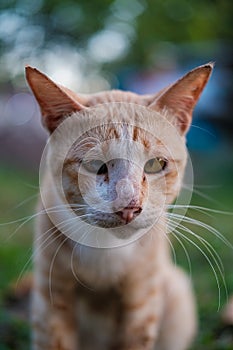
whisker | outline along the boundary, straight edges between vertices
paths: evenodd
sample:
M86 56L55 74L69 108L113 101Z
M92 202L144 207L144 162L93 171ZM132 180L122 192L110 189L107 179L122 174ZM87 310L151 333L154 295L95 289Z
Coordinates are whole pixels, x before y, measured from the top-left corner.
M78 247L80 252L79 256L80 260L80 263L82 263L82 251L85 245L81 243L78 245ZM92 227L93 226L89 227L89 231L85 232L81 238L80 241L81 241L83 237L85 238L88 234L93 232L94 230L95 232L95 228L94 226Z
M85 246L82 244L78 243L77 242L73 248L71 256L71 266L72 272L76 280L84 287L92 291L94 291L94 289L85 284L79 277L75 271L74 264L73 266L74 257L74 253L76 253L76 250L78 247L79 251L79 256L80 264L82 261L82 248ZM95 227L90 227L93 228L83 234L80 239L81 242L87 235L92 234L94 230L95 232Z
M184 251L187 261L188 265L189 272L190 278L192 275L192 266L190 257L188 252L184 244L180 238L172 231L171 232L172 236L175 237L175 238L178 242Z
M194 128L195 128L204 132L209 135L215 139L216 139L216 135L209 130L209 129L201 127L198 125L193 124L189 127L193 129Z
M67 210L67 207L70 208L70 206L60 205L62 206L56 206L46 209L44 209L34 214L20 219L5 223L0 224L0 226L10 225L13 224L21 222L21 224L5 239L5 243L6 243L20 231L26 224L40 215L46 215L54 213L59 213L63 212ZM56 208L62 208L58 210ZM76 213L78 210L79 209L76 209Z
M63 204L59 205L43 209L39 211L34 214L21 218L14 220L6 222L0 223L0 226L5 226L21 222L28 219L33 219L37 216L42 214L46 214L52 212L52 213L57 211L54 210L57 209L61 208L64 210L71 208L83 208L88 206L86 205L68 204Z
M51 304L53 304L52 287L52 271L54 266L55 260L59 251L65 243L69 238L70 237L65 237L64 241L63 239L62 241L57 248L55 252L51 261L49 272L49 292Z
M72 273L77 282L81 284L84 288L86 288L90 290L94 290L92 289L87 285L83 282L81 280L77 274L76 273L74 267L73 258L74 260L74 255L75 249L78 247L74 246L76 247L73 247L71 257L71 267Z
M51 244L55 242L58 237L60 237L63 235L65 235L63 231L62 233L63 230L71 221L76 219L77 218L73 218L71 219L62 221L62 222L57 225L57 227L53 226L46 231L41 234L40 235L35 241L34 245L42 239L42 236L47 236L45 240L43 240L39 246L33 249L31 248L30 247L30 251L33 251L33 253L30 257L26 262L23 267L20 273L16 283L18 283L22 277L22 276L26 270L29 265L35 257L37 255L38 251L45 249ZM54 239L47 244L46 244L49 239L50 239L52 234L56 232L57 231L61 231Z
M193 193L197 194L200 197L207 200L212 203L213 203L217 205L221 205L221 202L213 198L206 194L205 194L198 190L197 189L193 189Z
M172 243L172 242L167 234L163 224L162 225L159 221L158 223L158 227L159 226L163 229L161 230L163 235L168 242L169 245L172 251L173 260L175 265L177 266L177 257L175 249Z
M177 257L176 252L171 240L169 238L167 234L165 233L164 235L169 244L172 251L173 260L175 265L176 267L177 265Z
M63 232L63 236L65 236L65 238L61 243L56 250L56 251L52 259L49 272L49 291L51 303L53 303L52 290L52 272L55 261L56 258L58 253L61 248L65 243L66 241L70 239L70 236L66 236L66 234L67 230ZM77 218L71 218L71 219L64 223L64 225L70 224L70 222ZM76 224L76 223L74 221L73 226L74 228Z
M192 209L203 212L203 213L208 212L232 216L233 214L233 212L231 212L219 210L214 209L200 206L196 205L185 205L169 204L168 206L167 204L167 209L184 209L182 208Z
M218 230L207 224L194 218L193 218L186 216L181 215L176 213L167 213L168 217L179 220L181 220L189 224L191 224L202 228L206 230L214 235L230 248L233 249L233 246L230 241L227 240Z
M197 244L189 238L184 234L175 229L174 232L179 235L184 239L191 243L194 246L198 249L205 258L209 264L213 272L216 282L218 290L218 306L217 311L221 310L220 309L221 299L221 292L220 283L217 272L216 271L213 264L207 254L200 248L198 244Z
M207 189L220 188L223 186L219 185L199 185L195 184L194 187L194 188Z
M203 255L210 265L212 270L214 274L218 289L218 301L219 299L218 309L219 311L221 296L220 283L217 272L216 271L214 267L214 263L220 275L224 286L224 288L226 295L228 294L224 275L222 262L219 256L215 250L209 242L208 242L203 238L196 234L191 230L184 226L179 224L178 227L182 230L187 233L190 233L192 237L195 237L205 248L213 260L213 264L209 257L199 246L199 245L189 238L184 234L177 230L177 225L170 221L170 224L173 225L173 232L181 236L195 246Z
M17 279L16 285L18 284L28 267L29 265L34 259L40 250L46 249L48 246L56 241L58 237L59 237L63 234L59 234L52 239L47 245L43 246L43 245L47 243L47 242L51 237L49 236L43 241L42 242L38 247L34 248L30 248L29 251L33 252L33 253L25 263L19 274L18 278ZM57 230L56 227L51 228L54 229L54 233ZM37 240L40 240L41 238L42 237L38 237ZM47 232L47 231L43 233L44 236ZM49 231L52 229L48 230Z
M12 210L18 209L19 208L31 201L33 199L38 197L38 193L35 194L27 198L12 208Z
M194 188L190 189L189 186L188 186L184 184L182 184L182 188L184 188L186 190L190 190L194 193L198 195L198 196L207 200L210 202L214 203L215 204L220 205L222 204L218 201L205 194L198 190Z
M221 270L219 266L219 270L221 274L222 273L224 272L224 267L222 261L220 257L211 244L206 240L202 237L197 234L190 229L183 225L179 223L178 227L184 231L185 232L189 233L200 241L202 242L202 243L210 253L211 254L213 254L213 259L217 259L215 261L217 266L221 265ZM175 225L177 224L169 222Z
M34 184L22 181L21 180L22 185L28 188L30 188L34 189L38 191L39 187L39 185L34 185Z

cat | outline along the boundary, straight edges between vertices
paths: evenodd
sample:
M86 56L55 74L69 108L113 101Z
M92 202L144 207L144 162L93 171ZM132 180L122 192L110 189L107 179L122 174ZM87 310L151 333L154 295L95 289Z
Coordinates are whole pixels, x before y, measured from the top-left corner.
M197 330L196 306L190 280L182 270L174 265L170 251L170 245L167 229L166 207L176 199L181 187L186 161L185 136L191 124L193 110L213 70L213 64L209 63L194 69L173 84L156 94L143 95L117 90L106 91L88 95L77 94L66 88L57 84L36 68L26 66L26 79L41 109L42 122L50 135L43 158L41 176L41 199L39 203L34 246L34 282L32 304L32 346L34 350L153 350L185 350L191 345Z

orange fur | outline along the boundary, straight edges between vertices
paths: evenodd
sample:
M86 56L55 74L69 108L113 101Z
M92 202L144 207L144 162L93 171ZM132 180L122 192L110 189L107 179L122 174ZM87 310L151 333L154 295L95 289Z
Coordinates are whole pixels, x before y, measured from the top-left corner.
M35 245L35 277L32 310L33 350L99 350L186 350L191 343L196 331L196 319L195 304L189 280L182 271L173 265L166 233L166 205L172 202L179 192L186 161L184 135L190 126L192 111L211 73L212 65L208 64L195 69L171 86L155 95L141 96L128 92L112 91L80 96L63 87L59 86L42 73L31 67L26 68L27 80L41 108L43 123L52 135L41 192L45 201L38 206L47 213L38 217L36 226ZM113 236L113 242L120 242L119 246L98 247L98 232L104 232L107 238ZM70 238L76 231L81 234L80 239L96 237L96 246L81 244ZM146 173L145 163L155 159L155 172ZM164 167L160 169L158 163L162 158ZM134 235L142 231L142 235L134 239ZM69 222L65 216L73 215ZM89 231L79 232L87 226Z

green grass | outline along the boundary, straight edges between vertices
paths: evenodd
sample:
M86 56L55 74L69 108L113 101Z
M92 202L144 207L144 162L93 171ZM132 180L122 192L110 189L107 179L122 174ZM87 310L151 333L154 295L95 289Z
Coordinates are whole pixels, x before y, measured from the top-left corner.
M29 349L29 326L27 321L18 317L9 311L4 305L6 297L8 294L12 284L17 282L18 278L25 272L31 268L31 264L30 260L32 243L33 229L33 222L31 221L21 227L21 221L13 223L34 213L37 190L38 186L36 176L31 176L27 173L21 173L14 169L2 168L0 172L0 186L1 190L0 205L0 273L0 350L25 350Z
M0 350L29 350L29 330L28 323L14 315L3 305L11 284L16 281L23 272L31 269L30 257L32 252L33 221L31 221L19 228L22 222L7 224L7 223L33 214L35 206L38 188L37 177L29 174L5 168L0 171L0 186L1 190L0 203L1 212L0 223L0 303L2 307L0 313ZM199 336L191 350L228 350L233 349L233 345L228 333L219 333L219 329L221 329L218 288L214 274L208 262L198 249L189 244L185 244L190 256L192 268L192 278L198 305L200 324ZM225 176L223 180L224 186L205 190L205 194L209 195L221 204L217 205L194 194L192 204L224 210L233 211L233 205L231 195L233 191L233 185L231 179L233 172L232 166L223 162ZM197 231L211 243L220 256L224 266L226 283L229 293L233 293L233 254L231 249L215 237L204 230ZM193 215L198 219L205 222L218 229L227 239L233 243L233 216L213 213L209 215L192 211L189 211L189 215ZM215 167L206 164L201 173L207 173L207 178L203 178L208 185L208 175L210 171L212 184L222 179ZM182 247L175 243L178 264L182 266L189 272L189 266ZM226 301L226 295L220 275L217 271L221 287L220 309ZM203 180L202 174L198 174L199 180Z
M20 275L21 271L24 269L24 265L30 257L31 253L31 245L33 234L33 222L31 219L27 224L23 225L21 219L31 215L34 213L36 199L38 188L36 177L31 176L13 170L1 169L0 176L0 186L1 190L0 203L1 212L0 221L0 262L0 273L1 277L0 284L0 297L8 284ZM30 268L30 264L26 269Z

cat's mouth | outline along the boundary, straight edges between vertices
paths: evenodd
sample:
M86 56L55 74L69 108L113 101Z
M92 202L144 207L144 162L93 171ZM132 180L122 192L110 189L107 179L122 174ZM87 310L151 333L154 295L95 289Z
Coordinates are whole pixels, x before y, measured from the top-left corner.
M81 215L80 218L90 224L94 226L97 226L103 228L114 228L124 226L129 224L135 220L141 213L143 211L142 207L137 206L137 207L127 206L129 207L126 207L121 210L111 213L107 213L100 211L96 211L91 215L86 216Z

